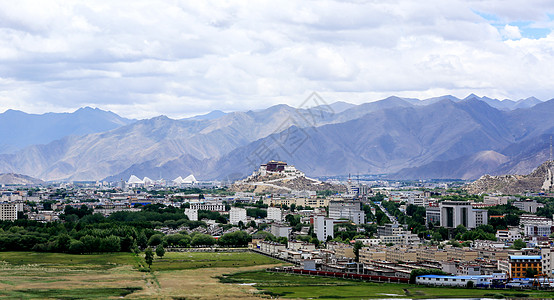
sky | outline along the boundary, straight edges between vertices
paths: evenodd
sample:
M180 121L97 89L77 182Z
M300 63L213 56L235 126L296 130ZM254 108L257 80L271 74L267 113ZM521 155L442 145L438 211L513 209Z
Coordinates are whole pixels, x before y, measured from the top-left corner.
M310 1L148 1L136 0L100 1L19 1L0 0L0 111L15 109L31 113L70 112L84 106L98 107L131 118L148 118L160 115L181 118L216 110L239 111L264 108L277 104L299 105L313 92L319 93L326 102L344 101L357 104L382 99L392 95L422 99L449 94L462 98L472 93L493 98L515 100L534 96L542 100L554 99L554 0L458 0Z

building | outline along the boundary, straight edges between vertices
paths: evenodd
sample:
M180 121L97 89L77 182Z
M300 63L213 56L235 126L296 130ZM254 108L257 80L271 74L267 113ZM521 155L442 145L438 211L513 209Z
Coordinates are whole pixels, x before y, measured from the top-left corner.
M231 224L236 225L240 223L238 222L241 222L246 225L247 220L247 216L246 209L242 208L234 207L233 206L229 212L229 219Z
M538 208L544 206L543 204L539 203L535 200L525 199L527 200L513 202L513 206L517 207L519 209L533 214L536 213Z
M554 226L546 224L525 224L524 226L524 230L525 236L532 237L538 237L536 236L546 237L550 236L554 231Z
M3 221L13 221L17 220L17 205L14 203L0 203L0 220Z
M497 230L496 236L497 240L506 243L512 243L516 240L522 238L519 228L508 228L510 229L501 230Z
M337 220L340 219L347 219L351 221L356 224L365 224L365 213L361 209L361 202L357 201L331 201L329 204L329 217Z
M185 212L184 213L188 218L189 220L194 221L198 221L198 210L196 209L189 208L185 208Z
M257 172L254 172L247 180L253 177L260 176L264 176L276 174L283 174L287 176L293 176L300 177L304 176L304 173L298 170L293 166L281 161L277 161L271 160L266 164L262 164Z
M500 205L504 205L508 204L508 200L512 197L506 196L484 196L484 200L483 203L487 205L494 205L492 206Z
M215 211L222 212L226 210L225 208L225 204L224 204L220 202L194 202L190 203L190 209L202 210Z
M282 221L282 211L280 208L276 207L268 207L267 212L267 218L268 220L272 220L278 222Z
M541 248L541 259L542 269L543 273L549 277L550 278L554 278L554 248L546 247L545 248Z
M290 239L290 234L292 230L293 229L289 226L287 226L280 224L273 223L272 225L271 223L271 230L270 230L273 235L277 237L285 237L288 239Z
M395 223L396 224L390 223L377 227L377 234L379 237L384 236L396 236L401 234L405 232L404 231L402 227Z
M290 207L293 203L297 206L317 208L324 207L328 206L330 200L328 198L306 197L292 198L294 197L267 197L263 199L263 203L269 206L279 207L286 206Z
M534 215L532 214L522 214L520 217L520 225L536 224L537 225L553 225L552 220L548 218Z
M427 224L431 223L436 224L440 224L441 216L441 212L439 206L433 206L429 205L431 206L426 207L426 222Z
M470 281L473 282L474 286L486 286L492 283L492 275L480 275L458 276L430 275L422 275L416 277L416 284L420 284L440 286L449 286L466 287Z
M378 250L374 248L366 247L362 247L359 252L359 259L361 263L368 264L372 262L373 261L386 261L386 252L382 250Z
M507 260L498 260L498 269L502 271L507 273L509 278L526 278L528 269L534 270L538 274L542 274L542 257L539 255L510 255Z
M460 225L462 225L468 229L472 229L488 223L488 219L487 210L474 209L471 202L463 201L444 201L439 204L440 210L440 226L448 228L455 228Z
M315 216L314 225L314 232L315 232L318 239L318 240L322 241L326 241L328 237L334 238L334 224L335 220L324 216L318 215L319 216Z

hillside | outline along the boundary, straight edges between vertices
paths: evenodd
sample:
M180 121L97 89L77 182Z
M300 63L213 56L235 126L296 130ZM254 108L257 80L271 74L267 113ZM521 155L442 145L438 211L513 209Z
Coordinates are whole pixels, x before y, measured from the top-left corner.
M485 175L476 181L468 185L464 188L470 193L478 194L483 193L517 194L522 194L526 192L531 192L552 191L552 181L548 181L545 185L545 181L552 179L552 174L554 174L554 161L546 161L528 175L503 175L497 176Z
M19 174L9 173L3 173L1 174L0 175L0 184L3 185L37 185L45 183L43 182L45 181L28 176Z

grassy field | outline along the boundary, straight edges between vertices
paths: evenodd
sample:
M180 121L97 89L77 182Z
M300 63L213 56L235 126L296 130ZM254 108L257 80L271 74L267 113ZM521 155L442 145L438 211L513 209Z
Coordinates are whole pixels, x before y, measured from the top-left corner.
M226 253L195 253L167 252L162 259L156 259L155 263L152 267L152 270L156 271L160 271L209 268L233 268L273 264L277 262L276 260L262 255L256 255L250 252Z
M141 272L139 267L144 265L144 259L129 253L123 253L88 255L77 255L50 253L20 252L0 252L0 299L199 299L259 299L263 297L278 296L283 298L346 299L410 298L495 297L508 296L521 297L522 292L512 291L497 291L469 289L435 288L403 284L379 284L339 279L264 272L266 268L282 263L264 256L249 252L233 253L181 253L169 252L162 258L156 258L152 266L152 272ZM548 299L554 298L554 293L524 292L530 296Z
M76 255L53 253L19 252L0 252L0 299L117 299L121 298L138 299L246 299L255 297L256 290L250 287L223 284L216 278L231 271L247 271L264 269L281 262L253 253L176 253L168 252L162 259L156 258L152 266L152 272L141 272L138 267L144 264L143 257L137 257L129 253L100 254L90 255Z
M279 273L271 273L263 271L255 271L232 274L222 277L220 281L228 283L248 284L255 283L255 287L265 294L284 298L317 299L339 299L396 298L394 297L415 299L426 298L471 298L486 297L490 298L513 297L519 298L526 296L537 298L550 299L554 298L554 292L543 292L531 291L527 292L503 290L460 289L452 288L439 288L405 284L395 284L375 283L310 276Z

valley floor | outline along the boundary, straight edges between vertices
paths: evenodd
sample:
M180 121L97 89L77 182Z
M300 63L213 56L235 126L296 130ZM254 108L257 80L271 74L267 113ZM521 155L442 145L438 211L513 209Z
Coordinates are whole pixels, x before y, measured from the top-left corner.
M527 292L468 289L436 288L403 284L380 284L338 279L265 272L267 268L282 264L278 261L258 254L248 252L230 253L205 253L169 252L162 258L156 258L152 266L152 272L141 272L140 268L145 265L143 257L127 253L76 255L53 253L21 252L0 252L0 299L205 299L256 299L274 297L292 298L343 299L392 298L407 299L423 298L484 297L530 297L550 299L554 297L554 292L525 291Z

